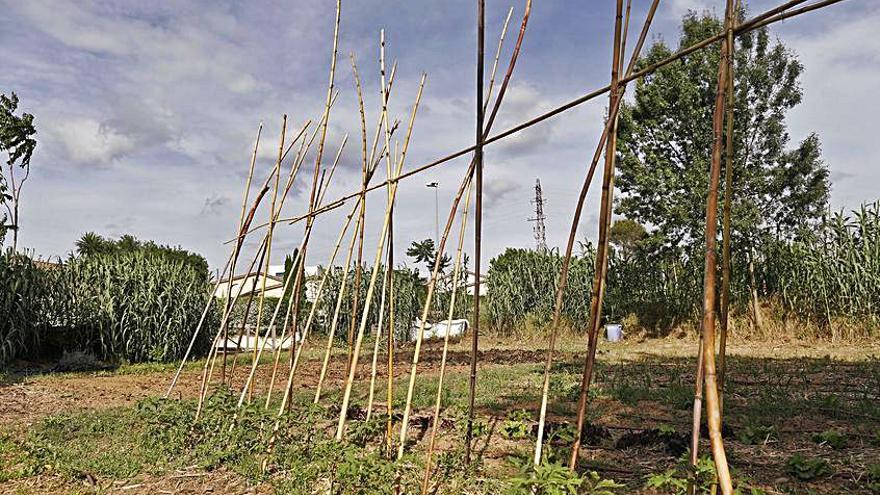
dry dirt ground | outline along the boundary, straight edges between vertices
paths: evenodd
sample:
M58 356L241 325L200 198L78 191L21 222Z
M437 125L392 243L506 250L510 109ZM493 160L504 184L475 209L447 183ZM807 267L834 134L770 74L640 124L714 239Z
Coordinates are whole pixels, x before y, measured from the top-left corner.
M789 342L781 344L754 343L732 345L726 410L729 420L728 442L732 464L768 493L871 493L865 478L865 466L880 459L880 366L880 343L845 344ZM646 477L674 465L686 444L690 423L695 342L687 339L655 339L600 346L601 367L597 376L598 395L593 401L583 463L606 476L627 483L630 492L642 490ZM169 367L133 367L95 372L57 373L31 369L9 373L0 387L0 424L8 435L23 437L41 420L51 415L134 405L140 400L165 393L174 371ZM68 479L58 475L36 475L0 483L0 493L208 493L223 494L272 493L269 484L255 484L226 468L206 472L192 466L173 468L160 475L140 475L131 479ZM486 383L483 393L496 395L477 402L478 412L495 432L511 410L537 411L540 398L540 372L546 351L530 342L484 339L480 373ZM555 398L550 405L550 429L572 420L582 358L580 341L563 341L554 369ZM798 452L810 457L823 457L835 468L833 476L802 484L785 472L786 459ZM494 434L481 451L487 464L499 464L513 451L531 448L528 437L519 441ZM187 367L171 397L194 397L198 394L201 372L200 362ZM450 350L448 373L466 381L469 357L466 342L459 342ZM437 378L441 345L435 342L423 349L418 376ZM308 356L296 382L297 388L313 391L321 364L317 354ZM835 450L812 437L828 430L840 431L847 437L847 447ZM408 377L412 349L404 349L396 354L395 377L402 382ZM328 391L339 387L345 374L338 357L328 376ZM774 426L775 436L746 442L753 427ZM249 369L239 363L231 381L241 386ZM261 366L255 383L268 384L271 366ZM364 358L358 376L369 376L369 365ZM455 440L441 436L441 445ZM427 417L427 408L414 414Z

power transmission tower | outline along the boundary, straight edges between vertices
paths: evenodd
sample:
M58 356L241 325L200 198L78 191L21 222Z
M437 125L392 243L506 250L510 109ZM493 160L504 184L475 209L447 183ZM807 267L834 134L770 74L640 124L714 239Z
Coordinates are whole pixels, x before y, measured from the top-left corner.
M540 180L536 178L535 191L535 198L531 201L535 206L535 218L529 218L528 221L535 222L533 229L537 248L540 252L547 249L545 227L544 200Z

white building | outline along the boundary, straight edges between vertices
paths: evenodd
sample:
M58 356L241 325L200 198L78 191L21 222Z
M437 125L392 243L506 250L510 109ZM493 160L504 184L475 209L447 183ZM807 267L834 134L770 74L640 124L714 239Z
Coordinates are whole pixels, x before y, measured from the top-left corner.
M268 277L261 273L252 273L245 275L239 275L233 278L231 283L225 278L218 286L214 293L215 297L220 298L235 297L240 291L240 296L259 295L263 287L263 283L265 278L265 297L278 298L282 297L284 282L284 265L269 265ZM306 299L310 302L315 302L321 271L318 266L305 266L305 291Z

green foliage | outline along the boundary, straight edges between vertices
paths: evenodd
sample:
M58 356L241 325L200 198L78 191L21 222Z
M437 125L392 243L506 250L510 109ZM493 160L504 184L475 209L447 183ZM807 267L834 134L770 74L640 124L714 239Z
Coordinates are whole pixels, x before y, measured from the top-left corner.
M520 473L515 477L511 479L511 488L509 494L514 495L576 495L583 482L581 478L560 463L542 463L536 466L527 460L520 465Z
M767 442L773 440L778 440L778 432L775 426L753 425L748 425L737 431L737 440L746 445L755 445Z
M618 209L621 214L652 227L648 242L656 250L680 250L696 254L702 248L709 163L713 139L711 124L717 85L718 50L700 50L662 68L636 83L634 102L623 106L620 118L620 164L616 184L621 192ZM825 211L829 193L828 170L822 162L818 136L810 134L793 150L787 150L789 139L785 119L787 113L801 102L802 93L799 82L803 68L794 53L780 42L774 42L767 28L740 36L735 54L735 106L734 161L736 181L736 200L733 205L733 246L747 249L766 239L792 238L805 226L815 224ZM710 14L690 12L683 18L679 48L684 48L721 31L722 22ZM673 50L662 40L655 43L638 65L644 67L669 56Z
M6 225L7 211L12 217L13 228L18 229L18 216L19 196L22 183L26 180L29 173L31 158L37 143L33 136L37 133L33 124L34 116L25 112L19 116L15 114L20 100L14 92L8 97L4 94L0 94L0 152L6 152L5 162L8 167L10 177L5 177L3 168L0 166L0 205L6 206L6 211L0 212L0 245L2 245L6 232L10 227ZM14 176L15 166L24 169L22 175L18 177Z
M56 334L61 333L66 341L80 349L91 349L104 359L133 362L150 361L169 361L182 358L210 295L206 273L181 260L151 254L147 251L137 250L110 254L96 254L70 260L62 270L54 271L53 294L50 307ZM196 354L206 351L210 337L202 331L202 337L195 345ZM211 318L206 324L210 329L217 314L212 312Z
M778 294L787 313L829 328L837 316L859 321L861 331L880 325L880 291L876 290L880 282L880 201L861 206L849 216L839 213L833 214L810 232L797 241L772 244L763 261L764 283L771 293Z
M437 250L434 239L425 239L421 241L413 241L406 253L409 257L413 258L416 263L423 263L428 273L432 273L437 259ZM444 253L440 259L439 273L445 273L452 261L450 256Z
M809 481L818 478L832 475L834 471L825 459L817 458L808 458L797 452L787 460L786 467L786 471L793 476L802 481Z
M813 441L822 444L827 445L833 449L841 449L847 446L847 440L844 434L837 430L826 430L813 436Z
M874 463L869 465L866 469L865 476L867 483L867 488L873 493L880 493L880 463Z
M705 456L698 458L696 466L691 467L686 459L680 460L678 466L662 473L649 475L645 486L677 495L684 495L687 491L689 480L693 480L696 493L715 493L717 483L715 465L710 457Z
M528 437L530 432L530 426L532 418L531 414L527 411L523 410L516 410L510 412L502 425L501 430L502 433L505 437L513 439L520 439Z
M487 284L487 317L495 328L509 330L523 324L530 319L548 322L552 316L558 277L562 263L562 258L557 251L536 251L524 249L509 248L490 261ZM569 321L579 323L588 322L594 258L593 248L587 246L582 254L572 258L570 267L563 314Z
M44 309L48 296L47 273L37 267L32 260L23 255L15 253L11 249L0 254L0 316L0 367L29 350L35 349L38 345L47 323L46 313Z
M131 235L123 235L117 240L105 238L93 232L87 232L75 243L77 254L82 257L97 255L125 254L135 252L139 252L156 257L165 257L172 261L178 261L191 266L196 270L208 274L208 264L204 257L178 247L159 245L152 241L142 241Z

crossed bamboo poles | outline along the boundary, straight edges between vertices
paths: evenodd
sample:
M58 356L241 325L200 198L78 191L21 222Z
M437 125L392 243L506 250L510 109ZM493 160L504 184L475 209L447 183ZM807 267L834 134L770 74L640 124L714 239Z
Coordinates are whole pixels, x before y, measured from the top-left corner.
M368 186L365 167L361 190L328 203L316 200L315 194L323 188L323 178L318 188L318 173L320 158L316 160L316 169L307 213L298 217L282 219L277 217L271 217L267 223L252 227L253 212L268 190L267 185L274 175L277 184L280 174L280 162L267 180L248 216L242 214L234 243L233 251L222 272L234 273L234 265L246 235L258 229L267 227L271 231L277 222L284 221L295 222L307 220L307 232L311 232L311 226L318 215L339 207L347 200L357 197L361 198L354 207L363 209L366 193L386 186L390 194L386 208L386 220L382 230L388 234L394 195L401 180L442 164L454 158L475 151L475 157L467 171L462 186L470 183L472 175L476 172L478 176L481 168L480 153L483 146L504 138L603 94L610 93L609 116L587 178L591 179L603 147L606 155L603 183L603 195L600 216L600 240L597 252L597 267L593 293L593 307L589 331L588 353L586 362L579 403L578 424L578 435L582 428L586 394L588 389L594 363L602 296L604 292L604 280L607 270L607 230L610 223L613 186L613 178L617 112L626 83L644 76L689 54L721 41L722 61L719 67L719 83L713 127L714 139L713 143L712 166L710 170L710 189L707 201L707 237L706 272L702 337L703 345L700 355L704 362L699 369L704 375L707 409L709 417L710 440L714 457L719 470L719 480L723 493L730 493L730 479L726 464L720 433L720 425L721 401L715 367L715 317L714 310L716 294L714 269L716 265L715 254L715 236L717 229L715 217L717 210L717 189L720 178L720 167L722 152L724 148L724 130L725 112L728 117L726 159L728 166L725 172L725 208L723 220L723 252L722 269L723 273L721 302L722 310L722 349L718 365L720 374L724 371L724 349L727 332L726 324L729 300L729 229L732 174L732 105L733 101L732 88L732 66L729 55L732 51L734 36L789 18L840 2L841 0L829 0L815 1L805 6L794 9L807 0L796 0L790 1L737 25L733 21L734 9L731 0L727 2L724 31L695 44L638 71L634 71L634 63L644 41L644 35L656 8L657 0L653 4L638 44L625 75L621 77L622 66L620 60L624 48L626 36L621 33L627 29L622 24L622 0L618 0L615 24L614 62L612 66L612 80L609 85L571 101L537 117L494 135L488 134L514 65L528 17L529 1L523 20L520 38L517 42L513 57L493 111L485 128L480 125L476 144L472 146L406 172L402 172L403 156L396 160L398 164L397 170L381 183ZM365 302L357 339L350 351L351 357L347 363L349 378L346 382L346 396L343 403L350 399L351 387L356 371L358 353L366 323L366 314L375 288L381 254L379 252L372 276L367 298ZM542 415L539 425L539 439L536 445L536 462L540 462L540 452L547 398L547 376L542 397ZM336 42L338 35L338 24L340 3L337 1L337 21L334 37L334 54L331 72L331 80L328 92L328 109L333 97L333 78L332 73L335 66ZM401 456L405 443L406 425L410 404L408 399L404 414L404 421L401 430L401 441L397 455ZM552 359L553 347L558 319L555 314L547 362L548 370ZM408 396L410 395L414 380L420 342L417 342ZM572 253L569 247L566 255L563 271L560 277L560 286L564 286L568 262ZM342 409L336 436L341 438L345 423L346 407ZM327 123L326 117L318 126L323 126L322 138L319 143L319 157L322 152ZM260 257L269 255L271 240L265 238ZM589 180L587 182L576 207L577 215L581 211ZM426 299L425 308L429 306L434 284L437 280L435 275L429 283L429 295ZM576 463L579 440L574 446L571 462L572 468ZM454 217L456 209L461 197L461 188L453 205L450 217ZM225 311L219 334L224 331L227 324L229 310ZM294 362L301 349L297 353L291 348L291 371L295 370ZM206 371L209 378L217 357L214 354L210 367L206 362ZM393 266L389 264L386 268L386 284L394 279L390 277ZM478 117L488 107L488 97L485 103L478 106ZM389 140L386 139L384 154L387 158L391 153ZM360 231L365 227L360 217L354 232ZM380 251L389 235L382 235L379 242ZM477 177L477 205L480 201L479 180ZM447 222L447 227L441 247L444 244L451 222ZM557 295L557 312L561 306L559 302L561 289ZM168 393L173 389L179 375L179 370ZM375 382L375 363L370 381ZM374 364L378 348L377 344L374 348ZM472 402L473 392L473 379L470 392ZM482 19L482 1L480 4L480 19ZM480 216L478 213L475 221L479 223ZM629 4L627 10L627 26L629 15ZM482 74L482 68L478 67L478 74ZM289 384L285 396L290 394ZM248 202L246 193L243 205ZM255 357L253 367L259 362ZM387 120L384 127L388 133ZM253 174L249 173L248 184ZM295 310L294 323L298 316ZM392 349L389 345L389 360ZM218 285L223 276L218 277ZM419 337L423 332L423 328L419 331ZM386 87L383 81L383 94ZM481 84L478 94L483 90ZM303 247L307 244L307 235L305 241ZM479 240L475 246L478 250ZM389 382L391 377L389 365ZM304 252L300 255L304 260ZM197 336L193 336L193 344ZM411 133L411 126L407 133ZM474 349L473 356L477 355Z

